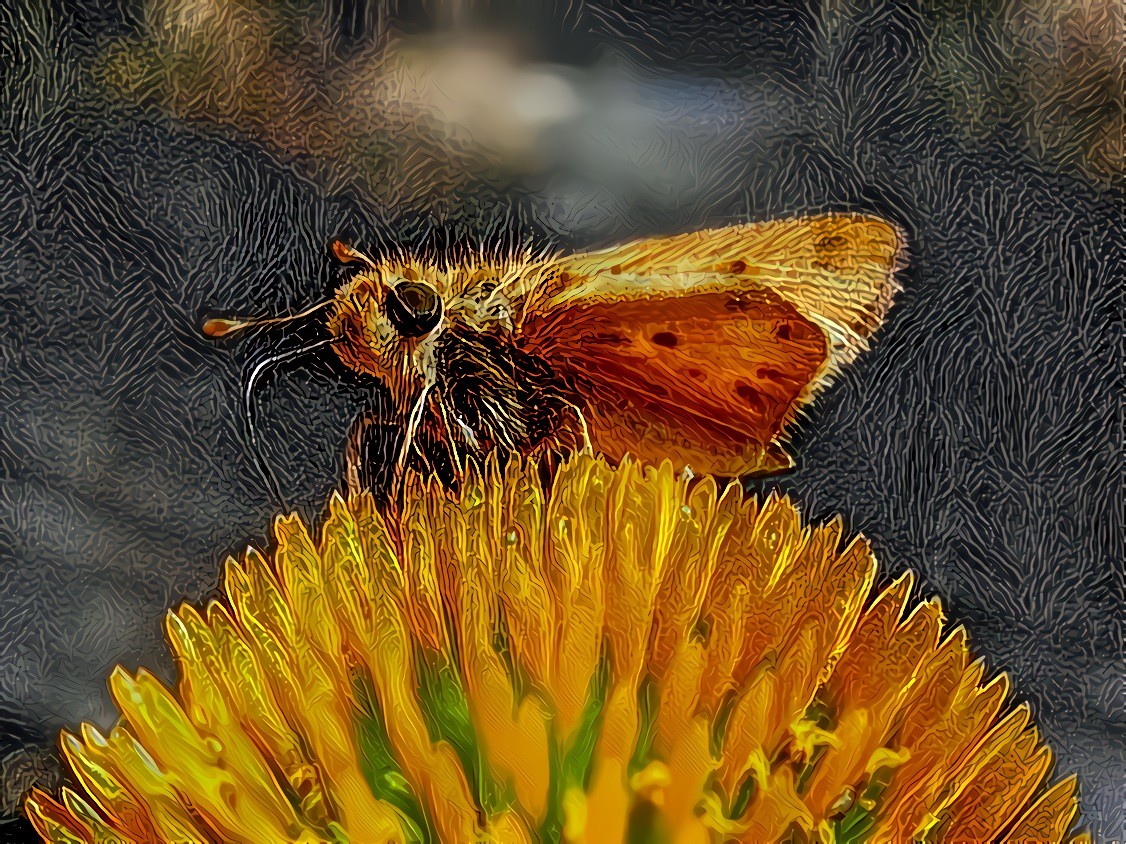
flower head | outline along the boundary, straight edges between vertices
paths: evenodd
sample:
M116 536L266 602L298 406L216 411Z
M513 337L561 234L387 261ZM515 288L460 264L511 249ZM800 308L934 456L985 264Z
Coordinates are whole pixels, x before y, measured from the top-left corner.
M963 630L945 633L937 600L910 606L911 578L904 576L870 601L877 563L862 538L844 542L840 521L809 528L787 498L745 499L737 489L677 479L668 464L656 469L580 456L569 460L546 491L533 467L516 463L468 481L457 498L421 481L409 490L400 519L385 523L367 497L332 500L317 539L296 517L278 518L270 557L252 551L225 566L224 600L170 612L166 628L180 671L172 692L149 673L116 670L109 682L122 719L106 737L88 725L60 742L77 784L58 799L35 790L25 808L43 838L53 841L719 841L1065 840L1077 810L1074 778L1043 789L1052 760L1023 706L1005 711L1006 676L984 682L982 662L971 660Z

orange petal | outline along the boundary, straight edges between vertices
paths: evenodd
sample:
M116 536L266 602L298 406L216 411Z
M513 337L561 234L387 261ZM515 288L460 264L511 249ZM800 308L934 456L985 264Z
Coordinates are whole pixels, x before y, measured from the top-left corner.
M813 826L811 813L796 791L793 769L783 764L761 782L741 821L747 826L739 841L750 842L782 841L785 833L793 824L808 834Z
M661 684L657 723L657 734L654 749L658 756L664 759L669 773L669 782L664 791L664 812L669 830L676 831L689 822L715 764L710 749L710 720L697 712L699 682L704 664L704 649L699 641L687 640L681 642Z
M910 757L895 773L888 788L881 798L881 828L896 830L896 835L910 838L917 827L927 821L927 815L935 817L942 807L938 794L944 783L957 783L961 770L973 757L973 752L993 723L1007 689L1007 677L1001 675L983 689L975 688L981 672L972 667L963 676L960 686L950 707L929 732L907 747Z

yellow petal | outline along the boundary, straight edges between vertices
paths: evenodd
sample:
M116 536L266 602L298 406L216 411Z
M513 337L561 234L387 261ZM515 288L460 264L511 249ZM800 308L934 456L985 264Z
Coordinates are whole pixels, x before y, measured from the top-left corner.
M94 808L87 803L83 798L70 789L64 787L61 792L62 801L64 805L74 818L85 828L85 832L95 844L126 844L126 840L120 833L109 826Z
M450 585L461 611L451 612L457 625L460 662L470 714L488 758L492 776L514 785L518 802L534 820L542 820L549 792L550 765L549 736L542 708L536 700L530 698L520 702L504 661L494 648L500 603L496 594L498 574L493 567L503 543L503 528L500 510L502 499L493 483L476 495L466 496L476 503L457 512L451 505L440 521L455 537L443 550L446 557L457 562L458 573Z
M47 840L385 841L420 836L450 841L531 842L545 831L573 844L657 838L675 844L720 840L765 841L791 835L830 842L842 818L868 825L871 841L1018 836L1062 840L1075 811L1074 783L1064 782L1027 809L1051 760L1021 707L997 723L1008 685L1004 675L985 685L960 628L940 643L942 606L928 601L904 616L912 580L903 577L864 611L876 564L862 538L842 548L840 520L810 529L788 498L772 496L760 505L706 479L691 487L671 470L578 457L561 465L549 494L534 463L517 459L468 472L455 496L435 484L408 477L402 511L383 520L369 495L332 499L317 539L293 516L276 521L276 551L228 561L223 581L228 602L181 608L168 616L167 633L180 669L175 695L143 671L136 679L118 671L110 683L123 718L107 739L88 726L61 741L77 789L29 796L25 810Z
M1043 780L1051 764L1051 754L1048 748L1039 744L1037 732L1034 727L1007 739L1004 746L984 764L953 802L948 811L947 836L952 840L993 840L1024 806ZM1011 716L1028 723L1028 710L1023 706Z
M34 788L25 800L25 811L34 828L45 841L61 844L92 844L92 835L81 822L74 818L68 809L38 788Z
M324 581L320 556L306 527L297 516L280 517L275 521L274 532L277 545L274 555L274 562L286 601L297 630L325 655L339 654L342 644L341 629L334 616Z
M172 611L166 615L167 637L178 659L180 678L177 690L183 708L204 740L210 739L220 750L223 764L252 789L265 810L288 829L299 829L303 827L286 798L277 786L272 773L252 740L243 730L240 719L242 713L230 705L238 700L227 692L219 659L219 651L208 627L191 607L183 606L178 614Z
M407 609L411 629L425 648L444 654L450 653L443 613L436 556L435 539L430 530L430 523L427 511L429 499L438 494L429 484L415 483L413 492L407 495L402 518L402 558L411 561L405 572Z
M480 839L485 842L496 842L496 844L532 844L538 841L521 816L517 812L507 811L490 819L488 832Z
M603 567L609 538L606 506L612 475L603 463L587 462L579 470L559 475L547 513L549 576L561 613L554 674L553 700L556 710L555 727L560 741L566 740L574 732L586 702L590 682L601 655L601 638L604 612Z
M627 780L625 763L614 757L596 759L584 809L585 823L583 830L595 830L605 841L612 842L625 841L631 798Z
M170 693L150 674L142 668L135 680L118 667L110 678L111 693L123 716L152 755L164 776L180 793L189 794L208 824L231 841L257 842L264 836L278 840L294 837L295 829L273 814L272 805L275 799L284 799L268 782L248 782L220 759L224 748L220 741L203 735L192 725Z
M717 492L713 481L707 479L698 485L686 500L684 482L673 482L671 464L662 468L660 482L665 491L660 497L668 502L661 515L658 530L667 531L669 539L660 568L654 571L656 591L650 599L653 608L652 621L650 666L654 674L659 680L664 666L673 658L679 644L692 635L700 616L703 598L716 564L724 525L714 523L712 516L717 506ZM720 536L713 534L718 528Z
M503 493L506 499L503 509L508 521L502 527L504 535L502 556L498 574L500 596L508 626L508 642L514 660L542 693L554 683L554 655L556 648L558 610L547 582L544 525L546 506L544 490L520 461L512 460L508 468Z
M113 768L112 764L107 765L88 752L82 740L67 731L61 731L59 744L70 768L98 811L118 829L135 839L154 838L156 834L143 801L137 801L126 780ZM88 742L98 743L105 747L105 741L91 725L83 725L83 734Z
M208 608L207 622L220 649L221 661L226 668L223 674L228 695L238 705L244 725L256 744L266 749L300 799L302 813L314 824L323 827L329 822L328 801L320 771L306 753L304 744L294 726L290 724L274 698L271 685L248 643L225 607L213 602Z
M1020 844L1035 842L1049 844L1064 841L1077 813L1077 779L1072 776L1059 782L1034 803L1005 835L1005 840Z
M562 833L563 841L567 844L584 844L587 840L587 802L585 792L579 787L569 787L563 795L563 803L564 821Z
M171 841L191 841L207 838L204 829L188 813L181 802L181 796L165 777L156 763L129 731L122 726L116 726L105 740L95 730L83 725L84 752L94 763L114 772L135 796L138 803L144 806L158 834L154 838Z
M446 743L432 744L416 694L416 675L409 637L400 616L387 611L382 617L384 625L368 632L369 640L360 656L371 676L379 709L385 716L388 739L402 769L444 840L472 840L477 831L477 811L466 780L453 749Z

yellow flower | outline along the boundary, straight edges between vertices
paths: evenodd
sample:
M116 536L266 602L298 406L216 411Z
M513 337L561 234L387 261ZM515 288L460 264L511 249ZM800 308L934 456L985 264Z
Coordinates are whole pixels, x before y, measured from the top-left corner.
M938 601L909 606L909 575L869 601L877 564L863 539L844 542L839 520L811 529L785 497L756 502L706 480L690 485L665 467L610 466L586 455L565 464L548 493L533 469L520 463L470 481L457 498L417 481L398 520L384 523L367 497L332 500L317 541L296 517L278 518L274 553L227 561L223 599L201 613L187 605L168 615L167 630L180 670L174 692L146 672L115 671L109 683L122 718L107 737L88 725L60 741L75 782L57 800L39 790L27 797L26 812L45 839L58 842L164 841L440 841L693 842L726 841L1064 841L1077 811L1074 778L1043 789L1052 758L1022 706L1005 711L1006 677L986 682L960 628L944 635Z

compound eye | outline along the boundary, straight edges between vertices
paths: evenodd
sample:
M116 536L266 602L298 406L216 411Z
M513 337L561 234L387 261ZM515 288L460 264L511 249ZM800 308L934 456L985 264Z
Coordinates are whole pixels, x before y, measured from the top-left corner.
M436 290L428 284L420 282L400 282L390 289L386 303L386 315L399 335L404 338L416 338L427 334L437 326L442 316L442 301Z

